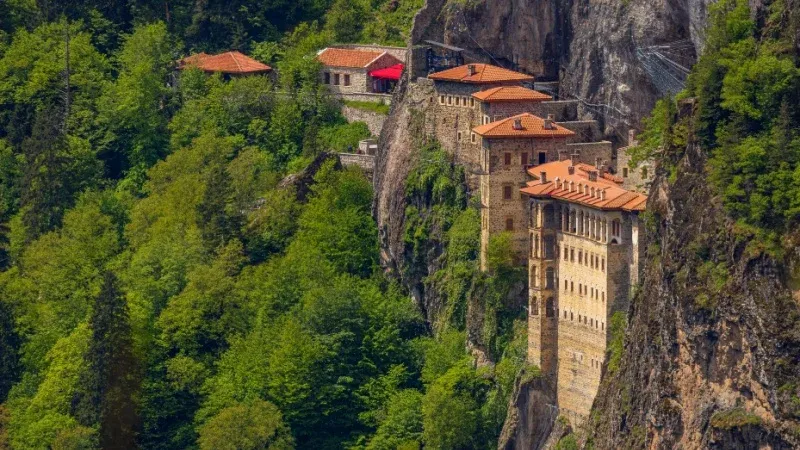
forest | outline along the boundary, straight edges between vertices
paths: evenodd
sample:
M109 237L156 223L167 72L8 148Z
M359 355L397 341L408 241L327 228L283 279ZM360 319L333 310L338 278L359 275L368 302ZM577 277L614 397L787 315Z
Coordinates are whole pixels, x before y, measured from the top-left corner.
M434 276L450 309L431 325L395 278L386 276L379 266L378 231L371 214L372 185L359 169L344 169L324 152L347 149L369 134L364 123L348 124L319 82L315 52L331 42L371 42L402 45L421 0L396 0L70 1L9 0L0 5L0 448L27 449L145 448L150 449L342 449L493 448L496 444L515 377L524 368L525 334L517 312L503 306L503 294L519 275L505 258L508 242L498 237L489 278L477 271L478 211L467 202L459 171L435 143L418 144L426 156L409 179L408 251L421 253L431 245L446 245L446 266ZM278 69L277 80L259 76L227 80L195 70L175 71L175 61L194 52L238 49ZM485 328L497 365L477 368L465 349L465 303L474 288L495 299ZM283 182L291 174L308 176L304 183Z

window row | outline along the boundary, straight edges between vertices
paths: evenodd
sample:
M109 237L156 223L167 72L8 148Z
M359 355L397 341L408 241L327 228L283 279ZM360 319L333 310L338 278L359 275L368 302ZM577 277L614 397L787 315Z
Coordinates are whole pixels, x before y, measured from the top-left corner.
M569 312L565 310L563 312L563 317L559 314L559 318L566 321L568 320L574 323L577 315L577 323L589 326L590 328L594 328L601 331L605 331L605 322L599 319L591 318L585 315L580 314L576 314L571 311Z
M577 254L577 264L586 266L587 267L605 272L606 269L605 258L594 253L586 252L580 249L576 249L565 245L563 249L562 256L565 261L576 263L576 252Z
M605 291L601 291L600 289L578 282L578 296L587 296L595 300L600 300L605 303ZM564 280L564 292L575 293L575 285L574 281Z
M547 162L547 152L540 152L536 155L530 154L530 156L528 152L521 152L519 159L519 164L526 167L532 165L543 164ZM514 158L512 152L505 152L503 158L503 164L506 166L510 166L514 164ZM535 160L531 160L533 156L537 156Z
M450 106L469 107L475 107L475 102L474 98L470 97L463 96L443 95L439 95L439 104L444 105Z
M341 84L345 86L351 86L351 78L350 74L343 74L327 72L324 72L324 84L329 85L337 85L337 86Z

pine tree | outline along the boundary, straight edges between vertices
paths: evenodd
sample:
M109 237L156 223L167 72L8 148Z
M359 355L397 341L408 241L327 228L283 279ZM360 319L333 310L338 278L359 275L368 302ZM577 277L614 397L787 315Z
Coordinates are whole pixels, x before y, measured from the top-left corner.
M14 327L14 319L11 309L8 304L0 299L0 403L4 402L9 390L16 381L20 372L19 355L19 349L20 341L18 336Z
M91 427L98 426L100 433L100 444L102 449L128 449L136 447L135 438L139 423L138 411L134 398L139 389L140 379L138 364L133 352L133 344L127 304L119 288L115 275L110 272L106 272L102 289L96 300L90 322L92 337L86 357L86 369L79 384L78 393L73 401L73 414L82 425Z
M238 236L242 225L242 214L231 206L232 188L232 179L223 164L216 164L209 172L205 191L202 202L198 206L198 212L200 216L200 225L204 240L209 250L215 250L223 246L233 238Z

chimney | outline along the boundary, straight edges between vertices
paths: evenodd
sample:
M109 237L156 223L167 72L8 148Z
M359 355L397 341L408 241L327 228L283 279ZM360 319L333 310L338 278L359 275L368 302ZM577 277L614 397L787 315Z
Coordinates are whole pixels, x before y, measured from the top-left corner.
M580 162L580 153L577 151L576 151L571 154L571 158L573 165Z
M554 124L554 115L552 114L548 114L546 119L544 121L544 129L548 130L552 130L555 129Z
M473 64L469 64L467 67L469 75L472 76L476 74L476 66Z
M635 129L629 129L628 134L628 146L631 146L636 145L636 133Z
M547 179L546 172L544 171L540 171L540 180L542 184L547 183Z
M605 190L601 190L600 193L600 198L601 200L605 200L606 194L605 195Z
M513 124L513 129L516 130L522 130L523 128L521 118L515 118Z
M574 165L570 165L568 168L568 174L570 175L574 175L575 171L575 167Z
M596 182L598 177L598 172L596 171L591 171L588 173L589 177L589 181Z
M599 157L595 159L595 168L599 170L601 168L602 162L601 157L600 159Z

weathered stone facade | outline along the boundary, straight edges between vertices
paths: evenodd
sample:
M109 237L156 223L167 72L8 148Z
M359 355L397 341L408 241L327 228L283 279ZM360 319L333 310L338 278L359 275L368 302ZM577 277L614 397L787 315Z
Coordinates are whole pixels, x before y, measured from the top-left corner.
M614 312L627 310L632 287L638 280L640 250L637 212L598 209L561 200L531 197L527 203L529 222L529 288L528 361L541 367L544 375L555 382L558 411L576 426L588 416L599 385L609 331L609 322Z
M378 112L366 110L354 107L343 105L341 110L342 114L348 122L353 122L360 121L366 123L370 131L373 136L379 136L387 117L387 115Z
M623 186L627 189L639 192L647 192L650 184L654 178L655 173L652 161L647 160L639 162L634 168L631 163L631 155L629 150L638 144L633 130L629 130L628 145L617 150L617 173L623 180Z
M530 167L551 161L557 160L566 147L566 137L546 138L526 138L514 139L477 137L481 141L480 160L482 170L480 176L481 220L481 267L486 268L486 251L491 236L507 231L512 233L516 261L523 265L527 263L528 254L527 249L529 240L526 226L527 220L526 198L518 191L524 187L529 178L526 172Z

